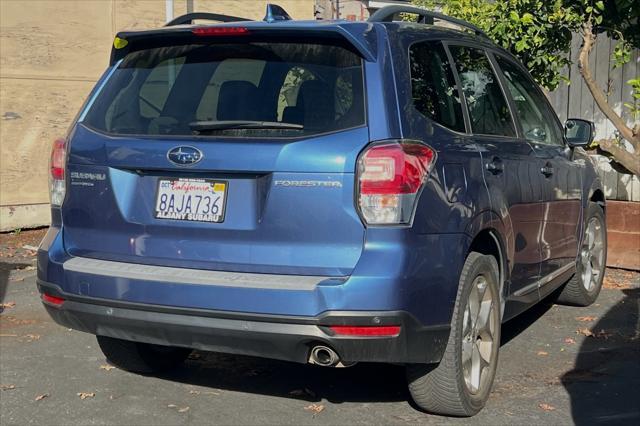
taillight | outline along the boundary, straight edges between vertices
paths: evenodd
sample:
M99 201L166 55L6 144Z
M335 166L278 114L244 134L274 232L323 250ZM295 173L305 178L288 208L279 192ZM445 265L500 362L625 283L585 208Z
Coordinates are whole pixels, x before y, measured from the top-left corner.
M197 36L230 36L243 35L247 35L251 32L245 27L234 27L230 26L228 27L197 27L192 29L192 33Z
M66 139L56 139L53 144L50 161L50 194L51 204L54 206L61 206L64 200L66 188L65 183L66 155Z
M380 143L372 145L361 154L358 163L358 202L362 218L367 224L378 225L394 225L409 224L411 220L420 189L427 178L435 159L435 152L428 146L420 142L401 140Z

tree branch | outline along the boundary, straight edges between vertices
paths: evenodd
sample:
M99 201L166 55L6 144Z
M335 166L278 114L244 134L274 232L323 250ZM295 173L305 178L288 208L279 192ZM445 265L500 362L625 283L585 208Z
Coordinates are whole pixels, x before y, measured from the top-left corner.
M585 83L599 108L620 133L622 137L631 143L637 153L640 153L640 136L626 125L625 121L618 115L608 103L607 99L605 94L594 79L589 68L589 54L597 37L593 34L591 22L586 22L582 28L582 32L583 44L579 52L578 67L581 75Z
M640 155L628 151L611 139L598 141L598 146L603 150L613 155L614 159L632 173L640 177Z

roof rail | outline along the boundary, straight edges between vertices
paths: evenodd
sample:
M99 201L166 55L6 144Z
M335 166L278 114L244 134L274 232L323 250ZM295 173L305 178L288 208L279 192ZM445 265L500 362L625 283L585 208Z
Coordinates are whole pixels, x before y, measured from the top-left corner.
M445 15L440 13L417 7L398 5L389 5L379 9L369 17L368 22L392 22L395 15L399 13L406 13L419 15L419 23L434 25L434 19L436 19L449 22L470 30L477 35L489 38L486 33L476 26L462 20Z
M194 20L208 20L220 22L236 22L251 21L251 19L221 14L196 12L194 13L189 13L180 16L176 18L165 24L166 27L170 26L174 26L186 24L192 24Z

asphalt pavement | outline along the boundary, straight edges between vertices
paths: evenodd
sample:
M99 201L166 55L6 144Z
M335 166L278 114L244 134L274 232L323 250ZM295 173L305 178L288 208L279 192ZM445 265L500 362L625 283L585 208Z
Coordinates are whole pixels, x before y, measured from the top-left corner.
M0 424L85 425L101 424L144 425L218 424L225 425L274 424L399 424L584 424L591 423L640 424L640 328L638 316L640 299L640 274L609 270L606 285L595 305L587 308L564 307L546 303L504 325L497 379L487 407L478 415L469 419L455 419L430 415L417 410L410 402L402 366L360 364L350 368L333 369L241 356L194 352L184 366L168 375L142 376L118 370L107 363L93 336L61 327L52 322L41 305L35 283L35 270L30 267L1 275L9 283L0 320Z

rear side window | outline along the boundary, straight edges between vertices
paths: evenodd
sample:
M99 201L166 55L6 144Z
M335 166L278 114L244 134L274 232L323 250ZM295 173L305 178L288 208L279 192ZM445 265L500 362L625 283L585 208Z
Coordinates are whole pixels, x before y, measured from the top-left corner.
M345 47L327 44L246 42L230 44L185 45L151 48L130 53L121 62L86 115L83 123L97 130L112 134L131 135L200 135L250 137L295 137L335 131L365 125L365 115L362 58Z
M446 52L440 43L430 42L420 42L412 45L409 51L411 78L412 96L414 107L424 115L438 123L453 130L465 132L461 103L458 90Z
M468 109L473 133L489 135L516 136L514 124L505 98L497 78L492 69L486 53L480 49L461 46L451 46L450 49L456 65Z

